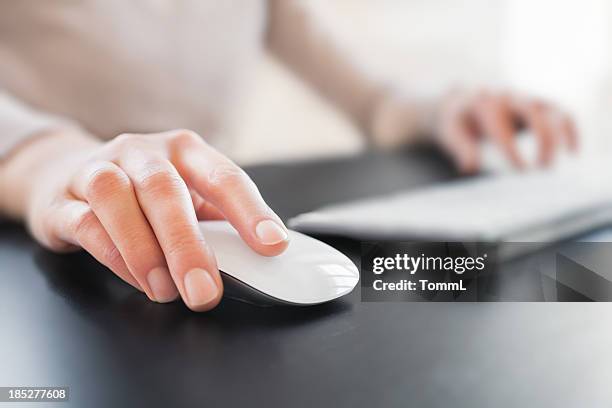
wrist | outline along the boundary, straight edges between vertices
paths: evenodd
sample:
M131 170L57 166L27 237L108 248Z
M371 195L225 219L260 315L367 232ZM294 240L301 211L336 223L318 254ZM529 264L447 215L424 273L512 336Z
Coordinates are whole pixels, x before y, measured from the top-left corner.
M42 132L34 136L24 144L19 147L0 163L0 189L3 193L0 197L0 215L16 219L24 219L30 198L37 185L44 184L53 176L57 176L58 169L53 169L54 166L60 165L84 152L90 151L100 145L99 141L87 134L76 129L57 129Z
M434 98L411 96L394 92L388 92L379 101L375 107L370 124L370 132L373 143L382 148L391 148L407 144L414 144L425 140L434 133L439 103Z

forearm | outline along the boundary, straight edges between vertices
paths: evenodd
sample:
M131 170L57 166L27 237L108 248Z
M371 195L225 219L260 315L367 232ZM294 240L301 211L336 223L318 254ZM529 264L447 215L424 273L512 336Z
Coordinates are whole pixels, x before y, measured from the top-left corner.
M383 90L380 86L369 80L350 63L347 59L340 55L337 49L319 32L306 12L298 2L284 0L278 1L272 0L270 4L270 9L267 38L268 47L273 54L325 97L342 109L364 129L368 127L368 119L372 111L382 96Z
M0 161L0 216L21 219L25 217L32 189L41 171L49 171L48 163L50 158L62 155L68 159L71 152L81 151L99 144L97 140L75 129L56 129L42 132L28 139L21 145L17 147L6 157Z
M419 136L432 131L433 116L436 109L436 101L417 95L398 95L394 87L381 84L375 81L359 69L358 65L352 62L335 47L326 36L322 35L301 5L296 2L288 0L273 0L270 4L270 11L267 42L271 52L326 98L345 112L374 143L385 146L391 146L404 142L413 141Z

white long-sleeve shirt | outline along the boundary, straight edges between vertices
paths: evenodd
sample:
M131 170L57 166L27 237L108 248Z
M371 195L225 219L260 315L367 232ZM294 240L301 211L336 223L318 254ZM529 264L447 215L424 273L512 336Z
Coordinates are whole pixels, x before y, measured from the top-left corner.
M311 19L298 0L78 0L0 0L0 160L27 138L46 129L69 125L81 127L96 137L108 139L125 132L147 133L177 128L191 128L215 145L219 140L218 131L223 125L228 113L264 48L268 49L323 95L340 108L366 132L383 142L398 130L405 131L407 122L419 130L419 117L426 117L418 109L394 111L389 106L385 89L364 76L357 67L339 52Z
M261 51L266 21L266 5L263 0L228 0L220 1L198 0L137 0L128 2L120 0L87 0L79 1L57 0L1 0L0 5L0 158L25 138L43 129L70 123L80 126L100 138L110 138L122 132L153 132L173 128L191 128L204 136L213 138L216 129L255 59Z

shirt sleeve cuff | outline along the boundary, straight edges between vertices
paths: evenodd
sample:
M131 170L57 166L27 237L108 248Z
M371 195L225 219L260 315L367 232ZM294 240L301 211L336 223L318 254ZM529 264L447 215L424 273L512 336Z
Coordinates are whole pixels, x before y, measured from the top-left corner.
M20 102L8 94L0 90L0 161L7 157L14 149L36 135L48 129L65 128L76 128L79 126L72 121L62 117L38 111Z

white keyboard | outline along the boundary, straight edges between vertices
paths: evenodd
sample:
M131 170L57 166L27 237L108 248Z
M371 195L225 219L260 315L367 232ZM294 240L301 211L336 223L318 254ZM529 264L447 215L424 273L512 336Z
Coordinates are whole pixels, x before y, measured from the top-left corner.
M403 192L381 197L326 207L316 211L300 215L288 221L290 227L308 233L331 233L359 239L413 239L459 241L510 242L548 242L555 241L612 223L612 168L604 162L586 164L581 162L553 170L544 170L460 180L439 184L414 191Z

